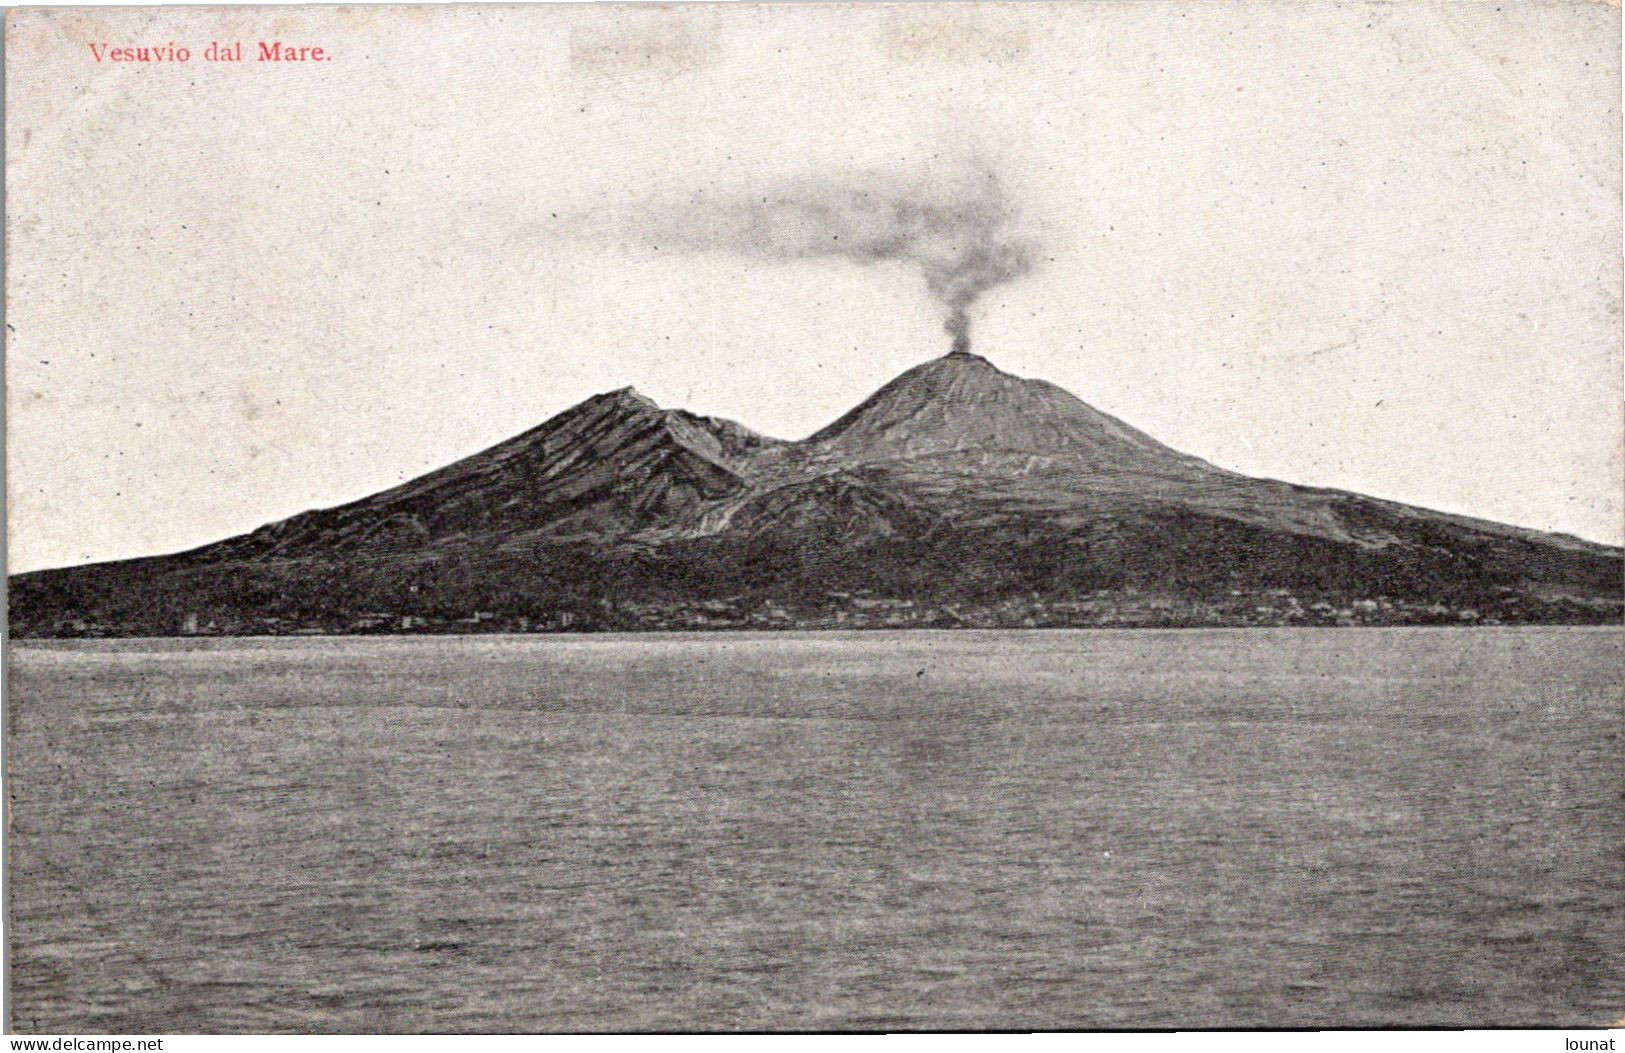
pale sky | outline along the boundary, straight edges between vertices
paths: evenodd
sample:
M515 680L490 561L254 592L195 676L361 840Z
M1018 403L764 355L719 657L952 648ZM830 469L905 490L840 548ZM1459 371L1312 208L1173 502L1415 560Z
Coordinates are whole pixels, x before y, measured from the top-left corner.
M854 172L991 170L1043 247L1032 272L990 291L972 310L974 348L1005 370L1052 381L1172 446L1246 473L1339 488L1618 544L1622 542L1620 12L1603 4L1131 4L1059 6L357 8L11 12L7 22L7 447L10 571L179 550L377 491L526 430L589 395L631 384L654 399L796 439L828 423L900 371L948 350L940 311L917 270L834 257L781 262L700 248L617 242L578 218L636 216L703 193L727 197ZM207 42L263 39L324 46L332 61L305 65L203 63ZM186 64L96 64L88 43L188 45Z

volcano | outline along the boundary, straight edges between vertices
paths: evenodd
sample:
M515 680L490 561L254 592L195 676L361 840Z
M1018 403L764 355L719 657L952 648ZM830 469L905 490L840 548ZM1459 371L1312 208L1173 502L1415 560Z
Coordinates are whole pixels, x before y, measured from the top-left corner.
M1003 373L984 358L965 352L956 352L904 372L843 417L806 440L810 446L858 460L892 458L974 450L1042 453L1126 464L1146 464L1180 455L1053 385Z
M370 498L303 514L186 553L23 574L10 579L10 628L16 636L638 629L1594 623L1621 619L1625 554L1617 548L1342 492L1243 476L1174 450L1050 383L1006 374L982 356L959 351L908 370L842 417L803 441L774 440L734 422L661 407L629 387L594 397L497 446Z

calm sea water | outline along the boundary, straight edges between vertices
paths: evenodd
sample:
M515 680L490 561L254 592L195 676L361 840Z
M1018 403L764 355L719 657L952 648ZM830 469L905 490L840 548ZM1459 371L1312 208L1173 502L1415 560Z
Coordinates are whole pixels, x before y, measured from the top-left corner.
M1625 1015L1625 759L1619 694L1625 635L1614 629L1427 629L715 635L17 643L9 655L13 1024L26 1032L1269 1027L1608 1023Z

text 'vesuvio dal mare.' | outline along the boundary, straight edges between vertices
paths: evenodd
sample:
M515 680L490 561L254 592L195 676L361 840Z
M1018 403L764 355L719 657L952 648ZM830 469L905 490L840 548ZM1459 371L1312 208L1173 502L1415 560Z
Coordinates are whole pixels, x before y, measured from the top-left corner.
M295 45L282 42L260 40L249 49L240 41L227 42L213 41L198 52L170 40L160 45L113 45L108 42L87 44L96 63L186 63L194 61L195 56L202 61L213 63L268 62L323 62L332 60L332 53L320 46Z

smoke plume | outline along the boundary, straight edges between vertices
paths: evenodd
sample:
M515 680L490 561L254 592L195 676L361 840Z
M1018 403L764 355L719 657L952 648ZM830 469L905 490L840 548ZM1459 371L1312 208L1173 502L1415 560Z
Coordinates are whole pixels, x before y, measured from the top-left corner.
M956 353L969 351L970 308L985 291L1026 274L1034 263L1034 245L1018 228L1015 210L993 172L961 168L921 175L870 171L791 182L735 197L698 193L683 202L648 208L621 228L621 234L663 250L730 252L773 262L837 256L863 265L894 261L919 269L930 292L944 309L944 323Z

